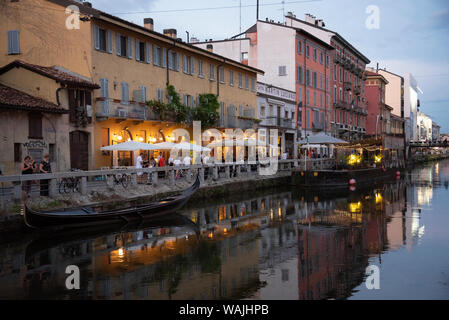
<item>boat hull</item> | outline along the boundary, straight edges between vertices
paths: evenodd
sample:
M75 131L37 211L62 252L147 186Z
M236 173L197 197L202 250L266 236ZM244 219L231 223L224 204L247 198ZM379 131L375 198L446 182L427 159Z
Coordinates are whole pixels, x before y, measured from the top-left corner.
M142 220L163 215L174 212L182 208L199 187L200 183L197 177L196 182L188 189L179 194L150 204L103 212L96 212L89 208L64 209L63 211L53 211L39 212L26 207L24 218L25 224L30 227L39 229L57 227L68 227L72 228L79 227L92 226L106 224L122 224L137 220Z
M295 171L292 175L292 183L294 186L309 187L316 187L320 188L327 187L349 187L351 179L355 180L354 186L361 186L368 185L374 182L394 180L399 169L393 168L386 169L378 168L370 168L366 169L344 170L326 170L304 171Z

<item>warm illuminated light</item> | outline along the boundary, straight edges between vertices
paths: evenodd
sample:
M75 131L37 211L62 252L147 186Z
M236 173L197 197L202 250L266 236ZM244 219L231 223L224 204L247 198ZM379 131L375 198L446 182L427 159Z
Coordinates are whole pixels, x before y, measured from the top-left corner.
M377 204L382 202L383 200L383 198L381 194L380 193L376 193L375 196L375 203Z
M139 137L139 141L142 142L144 141L144 138L143 137Z
M117 138L117 140L121 141L123 138L121 135L118 135Z
M228 230L226 229L228 228L224 228L223 231L225 234L226 234Z
M158 140L154 137L149 140L154 143L155 142Z
M278 216L281 217L282 215L282 210L279 206L278 211Z
M349 205L349 211L352 213L356 213L360 211L362 206L361 202L360 201L356 203L352 202Z
M375 155L374 158L375 163L380 163L382 160L382 155Z
M351 165L359 164L361 161L361 156L357 154L351 154L348 158L348 164Z
M208 235L208 238L212 239L213 238L213 234L211 231Z
M124 252L123 248L119 248L118 251L118 255L119 257L123 257L124 256Z

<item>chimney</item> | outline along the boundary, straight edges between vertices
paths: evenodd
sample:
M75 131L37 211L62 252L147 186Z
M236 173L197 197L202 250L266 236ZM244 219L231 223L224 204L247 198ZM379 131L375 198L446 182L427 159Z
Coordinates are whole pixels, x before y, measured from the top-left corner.
M92 4L89 2L83 2L83 5L88 7L92 8Z
M287 11L287 16L289 17L293 17L293 12L289 11L288 13Z
M164 29L163 32L163 34L172 38L177 39L177 30L175 29Z
M315 25L315 22L316 20L314 16L310 14L305 14L305 22Z
M144 18L144 27L152 31L154 31L154 26L153 19L151 18Z
M213 52L213 45L211 44L207 44L207 47L206 47L209 52Z
M199 41L199 39L195 37L191 37L190 39L190 43L198 43Z

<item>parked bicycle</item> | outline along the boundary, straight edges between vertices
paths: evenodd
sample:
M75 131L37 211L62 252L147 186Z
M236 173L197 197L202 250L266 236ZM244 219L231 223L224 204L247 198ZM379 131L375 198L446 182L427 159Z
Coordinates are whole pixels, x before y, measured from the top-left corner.
M80 192L80 178L78 177L68 177L66 178L62 178L59 184L59 192L60 194L67 193L65 194L76 192ZM75 169L71 169L72 172L80 171L82 170Z
M115 185L121 184L125 189L128 187L131 182L131 176L127 174L114 174L116 175L112 175Z

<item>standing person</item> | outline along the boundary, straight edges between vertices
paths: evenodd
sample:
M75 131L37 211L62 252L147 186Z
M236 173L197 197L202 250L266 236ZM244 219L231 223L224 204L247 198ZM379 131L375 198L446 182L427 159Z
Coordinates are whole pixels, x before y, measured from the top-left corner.
M50 157L48 153L44 155L44 160L40 163L39 168L40 173L51 173ZM40 195L43 196L49 196L49 184L50 180L46 179L42 179L44 180L40 180Z
M142 169L143 167L143 157L144 155L142 151L136 159L136 168L138 169ZM142 177L143 173L142 171L138 171L137 174L137 182L140 183L142 182Z
M151 158L149 162L148 167L151 168L156 167L156 162L154 158L155 157L151 157ZM149 172L148 178L147 185L151 185L152 184L153 172ZM157 172L156 173L157 175Z
M21 166L21 171L22 175L31 174L35 173L34 172L30 156L26 156ZM29 193L31 189L31 180L27 180L29 181L23 181L22 184L22 199L24 203L29 196L30 196Z

